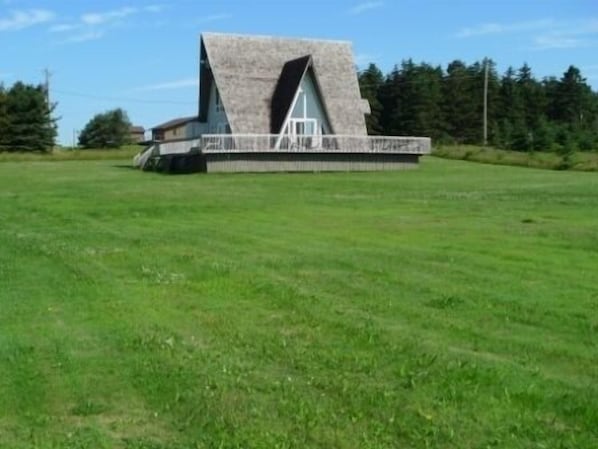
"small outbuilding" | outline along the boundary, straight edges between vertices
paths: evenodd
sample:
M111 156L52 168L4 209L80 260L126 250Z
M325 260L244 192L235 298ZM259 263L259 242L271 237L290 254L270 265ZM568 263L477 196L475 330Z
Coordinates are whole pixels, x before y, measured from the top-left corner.
M198 136L200 133L199 121L197 116L193 116L189 117L182 117L173 119L152 128L152 140L157 142L160 141L164 141L184 139L191 139Z
M140 126L131 126L130 129L130 139L131 143L137 143L144 142L145 140L145 131L144 127Z

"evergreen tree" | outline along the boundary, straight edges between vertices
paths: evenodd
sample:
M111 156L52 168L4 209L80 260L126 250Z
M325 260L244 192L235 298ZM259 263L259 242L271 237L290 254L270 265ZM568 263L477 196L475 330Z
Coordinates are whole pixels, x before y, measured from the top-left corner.
M448 65L443 84L443 109L446 126L446 131L457 143L479 143L481 139L483 96L483 84L479 87L476 82L478 75L477 70L474 70L461 61L455 60Z
M385 80L380 89L379 98L382 108L382 114L380 120L381 127L386 135L393 135L393 117L395 116L399 101L399 95L401 79L401 74L398 66L395 66L391 72L386 76Z
M51 115L55 106L47 105L46 94L43 86L36 86L26 85L21 82L16 82L6 94L6 109L7 119L4 146L11 151L51 151L55 143L56 131L56 124Z
M394 90L397 94L394 99L394 110L391 117L390 132L396 135L423 135L437 138L442 135L443 119L441 107L442 99L442 69L425 64L415 65L411 59L402 63L399 71L393 78Z
M485 68L489 66L488 87L488 129L490 142L499 147L523 151L549 151L570 152L576 149L596 149L598 145L598 93L592 91L577 68L571 66L560 79L552 77L539 82L533 75L531 67L525 63L517 70L509 68L501 79L497 75L494 62L488 59L469 65L457 60L450 63L445 75L441 67L434 67L424 63L418 64L409 59L397 66L383 79L378 68L373 64L359 76L363 96L369 99L374 114L368 119L368 128L371 134L422 135L438 140L477 144L482 143Z
M8 126L9 122L8 122L7 99L7 94L4 86L0 83L0 152L4 151L9 148L7 144Z
M523 114L523 118L528 129L532 129L536 127L538 123L545 115L546 105L546 101L542 86L533 76L531 68L526 63L517 71L516 81L520 97L522 102Z
M568 124L571 128L576 130L583 129L589 120L588 114L591 108L591 90L582 77L579 69L574 66L570 66L559 81L556 92L555 105L556 119L564 124Z
M502 78L499 93L499 111L498 118L513 121L523 120L524 116L524 107L523 100L518 83L516 78L514 69L509 67Z
M118 108L95 116L88 122L80 134L79 139L79 145L85 148L119 148L125 144L130 143L130 130L131 124L126 112Z
M500 135L500 139L496 139L493 143L502 148L507 149L515 149L516 146L520 146L521 142L526 139L527 129L525 125L525 116L523 100L521 95L520 88L517 82L513 68L509 67L502 78L499 93L499 110L498 115Z
M384 83L384 75L375 64L370 64L366 70L359 74L359 82L362 98L367 99L370 106L371 112L366 118L366 122L368 134L373 135L379 135L383 134L383 127L381 122L383 110L382 104L380 100L380 95L382 87Z
M410 134L415 120L414 99L415 94L414 90L415 74L415 65L411 59L402 61L397 77L396 75L393 80L394 84L394 90L396 94L394 99L395 103L394 107L394 111L391 117L390 132L391 135L406 135Z
M533 132L533 136L532 147L534 151L550 151L554 148L555 138L555 130L553 126L548 122L544 116L541 116L537 121Z
M558 120L560 116L559 115L557 99L559 87L559 80L553 76L544 78L542 82L542 88L545 98L545 107L544 111L548 119L553 122Z
M417 79L422 81L414 81L417 88L416 105L416 120L414 126L410 135L420 135L429 136L435 139L442 138L446 127L442 110L442 93L443 71L440 66L433 67L427 64L420 64L416 69Z

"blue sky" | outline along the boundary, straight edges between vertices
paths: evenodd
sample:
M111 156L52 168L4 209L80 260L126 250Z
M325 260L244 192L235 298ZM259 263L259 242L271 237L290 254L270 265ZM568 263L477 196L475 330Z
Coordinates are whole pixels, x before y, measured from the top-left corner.
M455 59L473 62L487 56L495 60L501 73L510 65L518 67L524 62L530 64L536 76L561 75L571 63L578 66L594 88L598 91L598 0L333 0L171 0L105 0L94 2L71 0L0 0L0 81L9 86L17 80L33 83L42 81L44 67L52 71L51 96L58 104L60 143L71 144L74 130L80 130L93 114L117 107L125 108L133 123L149 128L177 116L193 115L197 109L199 32L207 31L350 40L353 44L357 64L362 67L373 61L386 72L405 58L444 65Z

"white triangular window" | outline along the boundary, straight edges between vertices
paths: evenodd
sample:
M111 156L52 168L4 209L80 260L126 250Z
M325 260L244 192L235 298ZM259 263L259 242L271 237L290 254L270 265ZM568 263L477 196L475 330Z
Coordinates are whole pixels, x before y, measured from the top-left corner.
M304 77L300 85L293 104L292 111L284 128L282 135L288 137L291 142L299 143L306 138L310 139L303 146L313 146L319 143L319 137L325 134L330 134L330 128L322 102L313 76L313 72L309 70Z

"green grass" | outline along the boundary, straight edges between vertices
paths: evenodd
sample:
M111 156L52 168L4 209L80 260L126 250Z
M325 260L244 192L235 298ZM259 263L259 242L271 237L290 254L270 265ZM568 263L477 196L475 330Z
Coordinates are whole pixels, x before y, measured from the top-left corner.
M5 162L26 162L86 160L131 160L133 156L141 151L144 147L137 145L128 145L118 149L55 149L54 151L46 153L16 152L0 152L0 163Z
M590 173L546 171L426 158L419 170L396 173L368 173L163 176L127 169L121 161L0 163L0 448L18 448L598 448L598 176Z
M578 171L598 171L598 152L577 152L573 154L568 162L564 164L562 156L552 152L524 152L501 150L490 147L485 147L470 145L439 145L435 147L433 152L435 156L451 159L465 160L490 164L506 165L559 170L565 169L570 169Z

